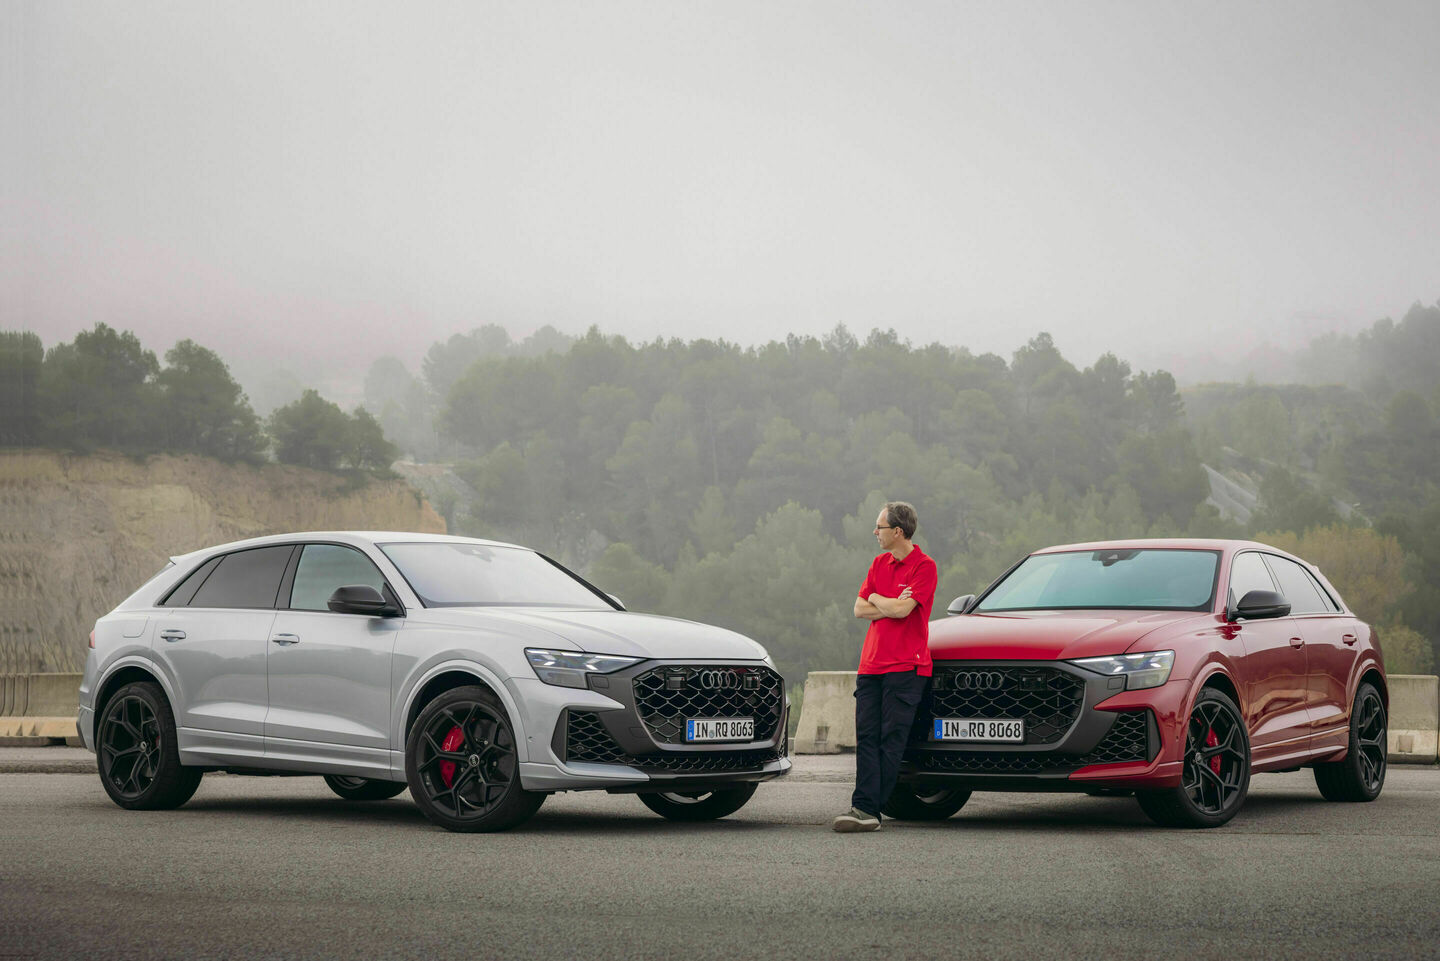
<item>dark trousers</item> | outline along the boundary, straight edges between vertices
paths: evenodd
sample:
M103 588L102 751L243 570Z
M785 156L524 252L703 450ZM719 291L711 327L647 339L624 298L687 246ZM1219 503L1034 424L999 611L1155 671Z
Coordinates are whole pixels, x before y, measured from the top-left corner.
M856 787L852 796L852 807L869 814L878 814L888 799L897 781L901 760L917 709L930 679L911 671L857 675L856 697Z

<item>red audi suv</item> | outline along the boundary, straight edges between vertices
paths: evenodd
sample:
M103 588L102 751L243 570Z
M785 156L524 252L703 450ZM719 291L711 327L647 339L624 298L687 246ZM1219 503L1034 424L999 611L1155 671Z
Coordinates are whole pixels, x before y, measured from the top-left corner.
M1212 828L1227 822L1243 804L1252 774L1312 768L1321 795L1332 801L1371 801L1379 795L1385 777L1388 693L1381 653L1372 629L1354 616L1318 568L1273 547L1246 541L1177 539L1119 541L1050 547L1027 556L978 596L956 598L946 619L930 624L934 675L906 751L899 785L883 813L897 819L943 819L960 810L974 790L1133 793L1146 813L1160 825Z

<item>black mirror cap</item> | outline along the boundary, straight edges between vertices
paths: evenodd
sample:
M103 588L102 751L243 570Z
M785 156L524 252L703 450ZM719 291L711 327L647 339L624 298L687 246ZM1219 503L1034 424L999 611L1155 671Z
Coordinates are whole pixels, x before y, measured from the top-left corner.
M1283 617L1289 615L1292 604L1281 594L1273 591L1253 590L1245 594L1231 613L1230 620L1247 619L1267 619Z
M398 609L387 601L377 589L367 585L353 585L338 587L328 600L327 605L330 611L338 613L378 616L392 616L398 614Z
M956 598L951 602L947 609L947 614L952 616L962 614L966 612L969 606L973 604L976 598L975 594L968 594Z

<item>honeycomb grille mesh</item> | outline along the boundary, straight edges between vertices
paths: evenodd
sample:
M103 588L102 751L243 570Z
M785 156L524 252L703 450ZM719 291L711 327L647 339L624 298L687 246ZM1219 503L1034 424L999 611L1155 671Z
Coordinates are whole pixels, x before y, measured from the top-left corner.
M1097 746L1087 754L1078 756L1053 754L1046 752L916 750L906 757L921 770L945 773L1020 775L1055 773L1068 773L1093 764L1145 761L1150 759L1147 731L1147 710L1118 712L1110 730Z
M775 735L783 711L784 685L781 675L766 667L667 666L653 669L637 676L633 685L635 699L642 722L656 740L666 744L684 744L686 718L754 717L754 741L767 741Z
M629 756L614 740L594 712L570 711L566 731L566 760L571 761L597 763L619 763L651 771L676 774L701 774L756 770L783 756L783 748L757 751L713 751L689 753L680 752Z
M917 735L932 728L934 718L974 718L1019 719L1025 721L1025 744L1053 744L1062 738L1075 722L1083 705L1085 682L1075 675L1055 668L1002 667L978 669L967 668L937 668L932 681L928 716L917 718Z

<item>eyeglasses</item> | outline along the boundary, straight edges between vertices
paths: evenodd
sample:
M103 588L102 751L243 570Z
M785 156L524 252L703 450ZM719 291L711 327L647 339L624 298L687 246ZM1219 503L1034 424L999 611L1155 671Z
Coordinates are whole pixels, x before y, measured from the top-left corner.
M889 529L898 529L898 526L894 525L889 525L885 526L876 526L873 531L873 533L877 533L882 530Z

